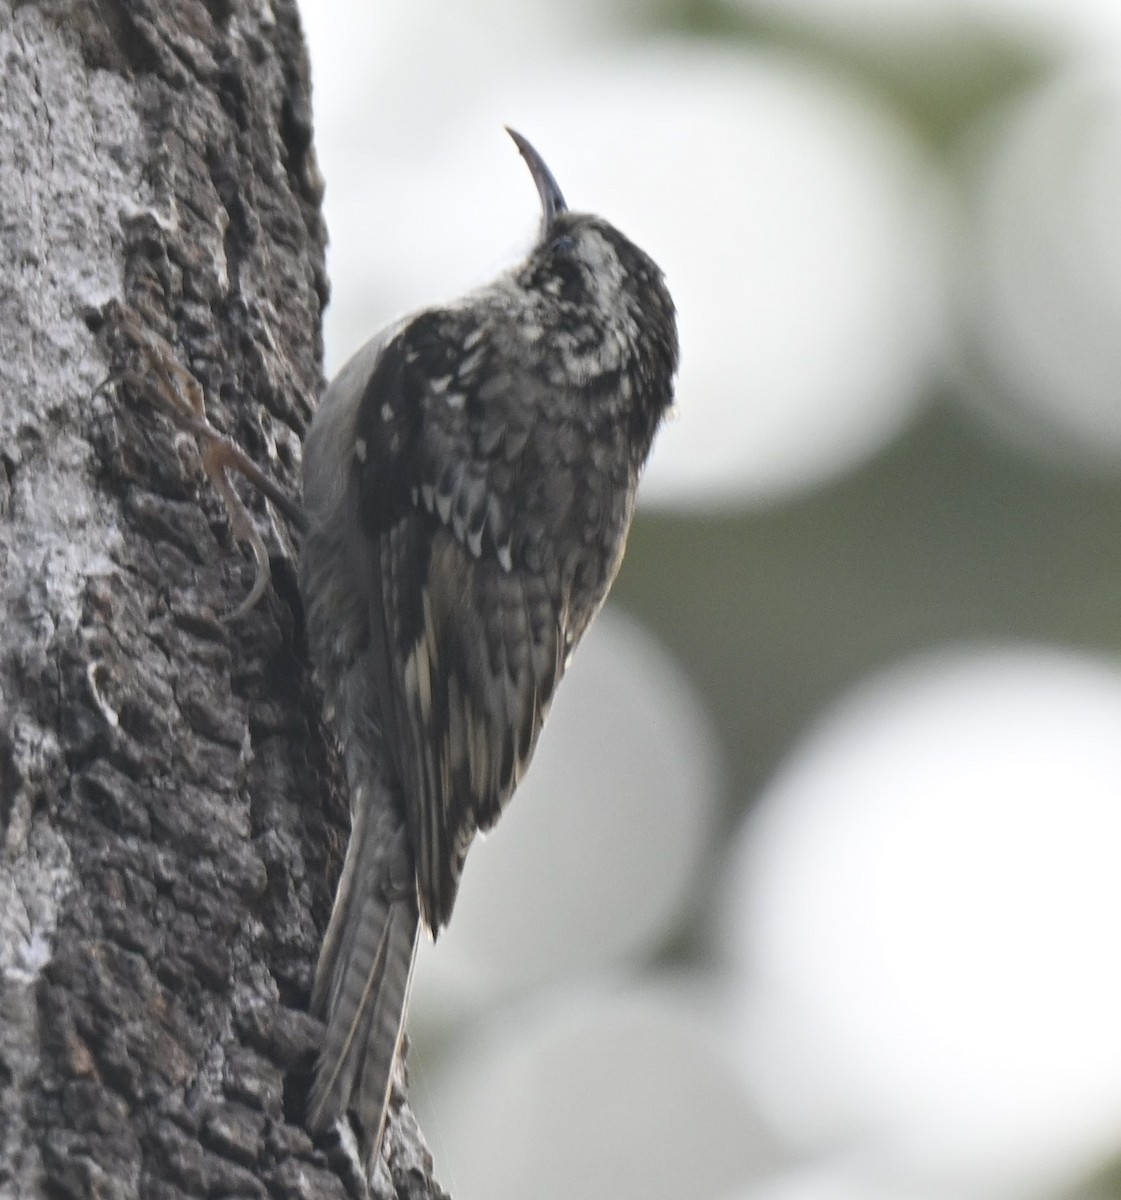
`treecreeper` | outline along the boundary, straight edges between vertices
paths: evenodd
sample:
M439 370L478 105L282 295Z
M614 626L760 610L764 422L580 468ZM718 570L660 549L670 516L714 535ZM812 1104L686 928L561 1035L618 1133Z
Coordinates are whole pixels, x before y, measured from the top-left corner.
M541 232L526 258L496 280L450 303L418 311L380 331L355 354L325 391L304 443L305 534L299 571L310 645L343 755L353 826L315 978L311 1008L326 1026L308 1104L308 1126L320 1131L349 1116L369 1169L379 1151L395 1060L399 1053L419 930L436 937L449 921L471 840L495 824L529 763L557 684L618 572L635 505L638 479L672 399L678 352L675 311L661 271L651 258L600 216L569 210L551 171L525 138L509 131L536 184L543 212Z

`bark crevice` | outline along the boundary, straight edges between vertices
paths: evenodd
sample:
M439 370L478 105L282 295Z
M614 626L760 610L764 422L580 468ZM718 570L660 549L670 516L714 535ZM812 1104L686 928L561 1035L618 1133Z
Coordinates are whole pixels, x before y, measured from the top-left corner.
M308 665L293 565L297 541L282 519L242 489L271 552L274 582L257 608L235 623L222 619L250 589L255 563L232 538L225 510L202 472L198 446L160 412L136 380L98 389L115 364L105 347L114 302L135 309L206 389L209 417L292 492L298 492L299 441L321 382L321 313L327 297L320 181L312 144L307 62L294 3L62 1L0 3L0 185L9 218L0 229L0 253L15 266L0 286L0 830L0 1187L24 1196L347 1195L354 1183L302 1127L303 1099L320 1029L303 1011L347 833L346 799ZM399 1195L435 1195L429 1173L411 1163L394 1172Z

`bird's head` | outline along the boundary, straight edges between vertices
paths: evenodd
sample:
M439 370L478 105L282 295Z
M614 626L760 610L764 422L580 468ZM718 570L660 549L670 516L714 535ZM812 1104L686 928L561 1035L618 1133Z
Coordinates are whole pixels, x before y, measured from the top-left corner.
M535 182L542 207L542 226L538 240L517 274L519 284L570 311L573 316L587 315L608 332L637 343L656 357L671 376L676 366L677 343L674 307L659 266L643 251L605 219L592 214L571 211L552 172L530 142L516 131L508 129Z

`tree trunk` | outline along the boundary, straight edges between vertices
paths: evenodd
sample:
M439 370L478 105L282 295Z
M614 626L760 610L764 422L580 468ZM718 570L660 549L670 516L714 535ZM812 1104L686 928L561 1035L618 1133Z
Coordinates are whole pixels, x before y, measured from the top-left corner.
M233 539L226 511L204 474L195 440L166 418L142 378L97 388L120 364L109 356L116 301L129 305L204 387L209 417L292 491L298 488L299 441L320 382L320 319L327 292L306 56L293 0L0 0L0 830L0 1194L24 1197L217 1195L342 1196L363 1190L343 1149L311 1140L300 1121L320 1028L303 1011L347 833L346 803L305 654L291 530L258 500L249 501L270 549L273 586L246 617L223 619L249 591L255 566ZM439 1195L408 1109L394 1107L387 1139L393 1174L377 1180L379 1194Z

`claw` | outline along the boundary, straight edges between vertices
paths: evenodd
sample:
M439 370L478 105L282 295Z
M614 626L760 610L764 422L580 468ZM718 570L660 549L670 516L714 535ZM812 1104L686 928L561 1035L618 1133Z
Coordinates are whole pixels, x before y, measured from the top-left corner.
M236 608L222 615L223 621L233 621L245 615L255 607L266 591L271 571L268 554L262 538L243 503L225 473L226 466L237 466L228 457L228 445L222 439L210 442L201 463L208 478L223 500L234 536L252 549L256 567L254 582L246 596Z
M302 532L306 521L299 503L256 465L238 444L224 436L210 424L206 412L204 391L197 379L178 362L171 344L143 324L136 311L121 305L116 313L116 329L140 355L142 368L131 367L109 376L95 391L123 381L152 396L170 419L181 428L195 436L205 448L202 454L202 466L210 482L223 500L234 536L252 550L256 566L255 580L248 594L236 608L223 616L223 620L234 620L251 611L266 591L270 573L268 551L245 506L225 474L228 468L239 472L270 501Z

